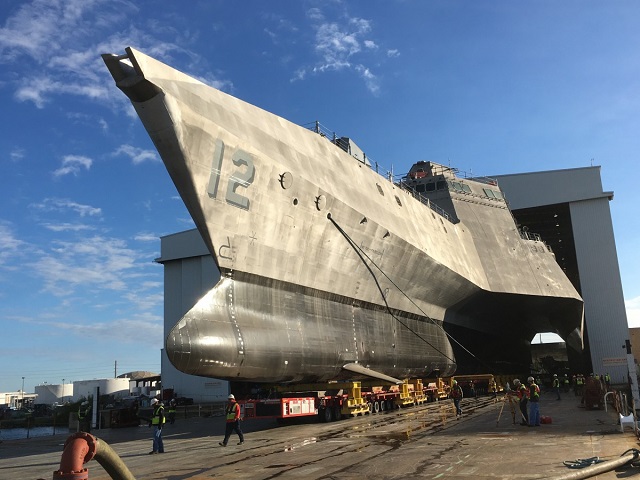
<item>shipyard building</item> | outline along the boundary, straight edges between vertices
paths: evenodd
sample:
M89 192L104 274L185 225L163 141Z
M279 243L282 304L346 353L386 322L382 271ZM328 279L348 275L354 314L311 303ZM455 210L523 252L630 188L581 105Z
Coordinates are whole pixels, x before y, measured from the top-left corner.
M627 353L629 334L609 204L613 197L613 192L603 191L599 166L495 176L522 231L540 235L554 253L558 263L584 300L584 351L580 354L567 350L569 367L572 372L610 374L614 383L626 383L628 374ZM220 275L213 260L197 230L193 229L161 238L161 256L157 261L164 265L165 286L164 329L165 336L188 310L217 283ZM162 351L162 388L171 388L180 395L191 397L197 402L223 401L228 393L228 385L226 381L183 374L174 368Z

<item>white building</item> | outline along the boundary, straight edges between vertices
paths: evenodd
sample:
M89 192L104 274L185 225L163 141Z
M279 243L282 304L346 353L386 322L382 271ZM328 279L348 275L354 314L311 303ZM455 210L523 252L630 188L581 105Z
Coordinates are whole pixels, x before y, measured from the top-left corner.
M55 403L65 403L65 401L71 401L73 396L73 384L69 383L63 384L46 384L35 386L35 392L37 397L34 403L37 404L51 405Z
M129 387L131 381L127 378L110 378L108 379L102 379L75 381L73 383L73 395L71 401L74 402L93 396L96 388L99 387L100 395L111 395L123 397L130 395Z
M36 397L36 393L26 393L22 391L18 391L16 392L8 392L0 393L0 407L5 407L20 408L24 405L29 405L35 401Z

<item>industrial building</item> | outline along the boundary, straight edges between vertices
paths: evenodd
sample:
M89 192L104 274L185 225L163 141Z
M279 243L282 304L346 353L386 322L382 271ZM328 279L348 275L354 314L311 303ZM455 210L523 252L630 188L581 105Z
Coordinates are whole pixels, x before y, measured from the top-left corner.
M629 336L609 203L613 198L613 192L603 192L599 166L496 176L522 231L539 234L555 254L558 262L583 298L585 311L584 334L584 351L579 354L567 352L571 371L588 373L610 374L614 383L626 383L628 372L626 343ZM164 327L165 337L180 318L219 280L219 271L196 229L161 237L161 257L156 261L164 265ZM228 385L226 381L183 374L174 368L163 351L162 356L162 388L172 388L178 395L191 397L197 402L223 401L228 393Z
M599 166L577 168L497 176L500 185L521 228L539 234L556 255L556 259L584 300L584 351L581 356L569 355L569 362L574 372L603 374L610 373L613 383L627 384L628 372L626 341L630 340L609 202L613 199L613 191L603 191Z

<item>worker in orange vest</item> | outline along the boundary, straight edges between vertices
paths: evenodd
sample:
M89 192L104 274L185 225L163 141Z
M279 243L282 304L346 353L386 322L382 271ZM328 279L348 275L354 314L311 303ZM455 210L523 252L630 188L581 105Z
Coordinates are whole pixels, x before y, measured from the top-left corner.
M244 437L240 425L241 416L240 407L236 401L234 395L230 394L228 397L228 403L225 408L226 418L225 436L223 441L218 444L225 447L226 447L230 436L233 431L237 433L239 437L238 445L242 445L244 442Z

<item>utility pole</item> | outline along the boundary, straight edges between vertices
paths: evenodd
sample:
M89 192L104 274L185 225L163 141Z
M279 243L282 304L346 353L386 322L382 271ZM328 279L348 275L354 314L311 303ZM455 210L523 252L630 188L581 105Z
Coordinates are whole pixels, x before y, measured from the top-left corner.
M114 378L117 378L117 359L114 363Z
M26 377L22 376L22 380L21 399L21 408L24 408L24 382L25 378Z

